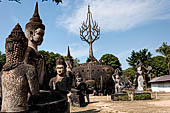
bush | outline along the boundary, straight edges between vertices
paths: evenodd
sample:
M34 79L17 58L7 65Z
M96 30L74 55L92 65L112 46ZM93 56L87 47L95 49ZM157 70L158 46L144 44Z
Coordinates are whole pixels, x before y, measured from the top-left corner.
M150 100L151 98L151 94L149 93L140 93L142 94L138 93L140 94L134 94L134 100Z
M118 96L117 99L119 101L128 101L129 99L128 95L120 95L122 96Z

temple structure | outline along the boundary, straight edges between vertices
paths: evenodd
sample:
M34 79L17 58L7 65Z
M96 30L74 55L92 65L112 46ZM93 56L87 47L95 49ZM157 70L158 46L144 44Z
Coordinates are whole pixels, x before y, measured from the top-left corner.
M89 56L86 62L86 63L81 64L78 66L74 67L72 71L76 76L76 73L80 73L83 79L83 81L91 81L91 84L93 84L93 87L100 92L104 92L103 93L107 91L107 92L112 93L114 88L113 82L111 76L114 71L114 69L110 66L104 65L101 63L94 57L93 52L92 44L97 40L100 38L100 29L96 21L93 21L92 15L90 11L90 6L88 6L87 20L86 21L82 23L82 25L80 29L80 36L81 40L87 42L89 45Z

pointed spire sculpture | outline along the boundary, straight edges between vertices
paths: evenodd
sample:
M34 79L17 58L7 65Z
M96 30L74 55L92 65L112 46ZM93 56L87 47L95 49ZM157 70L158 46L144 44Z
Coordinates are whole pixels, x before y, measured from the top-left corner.
M32 17L31 19L30 17L30 21L26 24L26 30L35 30L37 28L43 28L41 29L45 30L45 27L43 23L42 25L42 21L39 15L38 8L38 2L36 2L36 4L33 16Z
M69 46L68 47L67 57L71 57Z
M67 54L66 61L67 66L71 69L73 68L73 65L74 61L72 56L71 56L69 47L68 45L68 50Z
M89 60L87 61L93 61L91 62L96 61L97 61L95 57L93 56L93 52L92 45L95 41L99 39L100 35L100 27L99 29L98 25L96 21L93 21L91 12L90 11L90 7L88 4L88 10L86 22L83 21L82 25L80 29L80 36L81 40L87 42L89 45Z

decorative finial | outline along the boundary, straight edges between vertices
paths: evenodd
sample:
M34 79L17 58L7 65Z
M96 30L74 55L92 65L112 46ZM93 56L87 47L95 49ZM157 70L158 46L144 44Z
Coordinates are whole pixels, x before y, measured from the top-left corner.
M90 5L88 5L88 13L90 13Z
M68 50L67 57L70 57L71 56L69 47L68 45Z
M42 23L42 21L39 15L38 10L38 2L36 2L36 4L33 16L32 15L32 19L31 17L30 20L26 25L26 30L29 31L31 30L32 31L36 29L37 28L43 28L41 29L45 30L45 27Z
M37 22L42 23L42 19L41 21L38 10L38 2L36 2L36 4L33 16L32 17L30 20L30 22Z
M33 17L39 17L38 8L38 2L36 2L36 4L34 12Z

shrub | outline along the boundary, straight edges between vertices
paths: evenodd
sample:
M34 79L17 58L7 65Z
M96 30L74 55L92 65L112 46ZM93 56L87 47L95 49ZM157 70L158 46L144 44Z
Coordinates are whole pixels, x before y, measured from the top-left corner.
M134 100L150 100L151 98L151 94L149 93L144 93L142 94L134 94Z

